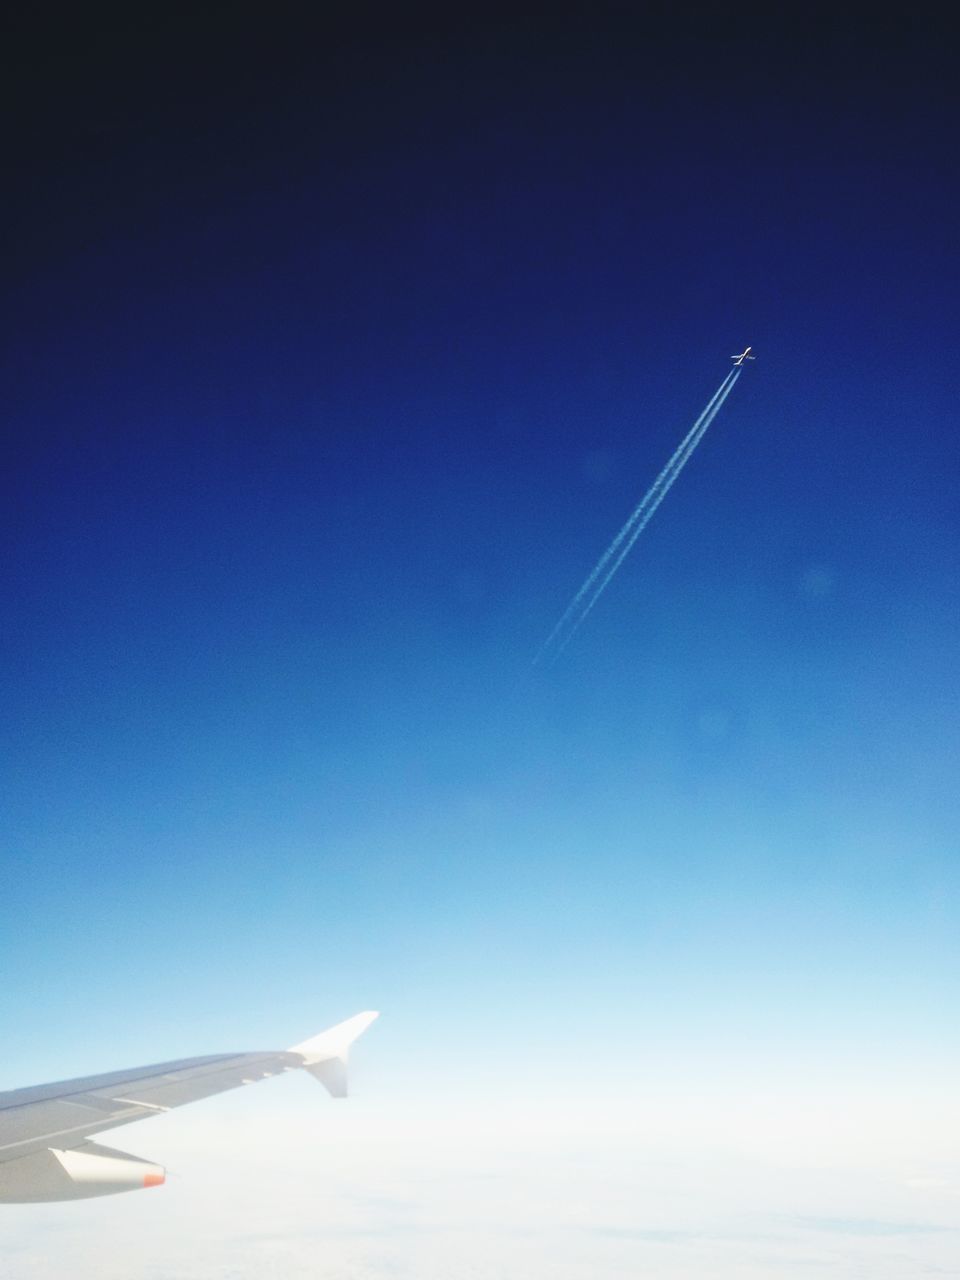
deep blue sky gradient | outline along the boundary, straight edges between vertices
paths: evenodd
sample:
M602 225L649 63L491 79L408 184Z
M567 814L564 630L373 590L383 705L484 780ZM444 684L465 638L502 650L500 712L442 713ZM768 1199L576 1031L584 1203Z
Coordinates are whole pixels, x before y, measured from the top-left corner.
M707 1057L816 1040L841 1061L956 1055L958 765L955 108L943 44L920 10L882 24L688 12L674 21L615 8L597 14L331 32L235 25L220 43L212 16L191 32L110 24L57 38L24 33L4 349L7 420L2 502L2 963L7 1086L53 1072L292 1038L369 1004L391 1012L377 1033L401 1062L434 1031L449 1076L465 1071L474 1038L522 1026L517 1058L535 1067L578 1024L612 1048L683 1045L693 1036ZM759 353L622 571L560 663L531 672L530 660L583 577L747 342Z

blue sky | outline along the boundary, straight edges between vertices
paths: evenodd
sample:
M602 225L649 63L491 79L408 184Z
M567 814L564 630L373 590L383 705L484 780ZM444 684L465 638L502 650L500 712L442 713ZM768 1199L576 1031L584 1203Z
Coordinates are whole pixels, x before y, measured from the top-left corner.
M368 1089L472 1107L503 1098L505 1051L514 1099L570 1094L596 1059L621 1100L686 1079L693 1095L721 1080L859 1082L900 1103L957 1064L957 547L953 189L946 66L923 19L867 31L839 17L820 31L738 19L697 29L613 12L589 31L567 14L544 40L534 19L335 34L328 52L239 28L202 77L194 62L217 43L212 25L184 52L174 30L88 32L83 73L48 38L30 46L19 88L55 85L20 137L16 249L8 263L6 464L2 472L2 866L4 1086L196 1052L279 1045L370 1005L386 1015L364 1043ZM747 342L759 353L630 558L561 661L534 671L530 662L569 598ZM185 77L174 94L164 70L167 53Z

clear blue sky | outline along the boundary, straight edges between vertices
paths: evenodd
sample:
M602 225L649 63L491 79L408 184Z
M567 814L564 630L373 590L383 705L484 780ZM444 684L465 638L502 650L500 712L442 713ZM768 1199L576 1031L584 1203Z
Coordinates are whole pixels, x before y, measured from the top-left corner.
M494 1096L503 1079L480 1049L503 1034L526 1089L579 1033L607 1057L624 1093L689 1061L775 1063L810 1045L840 1073L908 1058L937 1072L956 1059L958 755L955 167L950 79L940 40L919 18L781 25L736 9L674 22L609 15L332 31L324 42L272 31L123 27L23 37L3 359L0 897L4 1086L186 1053L285 1044L361 1007L386 1011L364 1050L403 1077L426 1055L446 1092ZM559 664L531 672L531 659L573 592L746 342L759 354L617 579Z

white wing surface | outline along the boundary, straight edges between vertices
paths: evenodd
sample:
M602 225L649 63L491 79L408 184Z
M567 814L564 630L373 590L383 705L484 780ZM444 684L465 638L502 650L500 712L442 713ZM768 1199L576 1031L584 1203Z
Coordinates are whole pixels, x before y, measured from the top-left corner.
M26 1202L83 1198L162 1184L165 1174L161 1167L89 1141L92 1136L210 1096L297 1069L306 1069L336 1097L346 1096L347 1062L350 1045L378 1015L365 1011L288 1050L216 1055L177 1061L13 1091L0 1094L0 1202Z

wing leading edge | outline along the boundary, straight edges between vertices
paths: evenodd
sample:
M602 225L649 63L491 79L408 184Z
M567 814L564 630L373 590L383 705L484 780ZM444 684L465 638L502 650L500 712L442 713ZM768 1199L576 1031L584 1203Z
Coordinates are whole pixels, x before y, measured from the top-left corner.
M347 1060L351 1044L379 1015L365 1011L288 1050L210 1056L177 1061L0 1094L0 1202L73 1199L162 1184L162 1168L90 1142L93 1135L292 1070L306 1069L336 1097L347 1096Z

